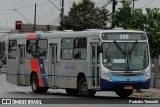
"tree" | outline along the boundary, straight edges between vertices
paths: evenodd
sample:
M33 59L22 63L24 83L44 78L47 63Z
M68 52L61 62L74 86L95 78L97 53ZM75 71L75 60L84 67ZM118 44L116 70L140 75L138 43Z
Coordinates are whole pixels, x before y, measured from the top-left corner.
M142 13L142 9L135 9L134 11L134 15L132 9L130 5L131 5L131 2L127 0L122 0L121 3L122 3L122 7L120 8L118 8L118 9L115 13L114 15L113 13L112 22L113 23L118 27L121 27L125 29L135 29L144 30L144 26L146 22L146 16Z
M158 56L160 53L160 47L159 49L160 43L160 10L155 8L153 9L149 9L151 8L146 9L147 14L143 14L142 9L137 9L134 11L134 15L133 13L130 6L130 2L127 0L122 0L121 3L122 3L122 7L118 9L115 13L114 15L113 13L112 22L118 27L123 27L125 29L132 29L146 31L149 39L150 49L151 57L154 58L158 58Z
M130 1L126 0L122 0L121 3L122 3L122 7L121 8L117 8L119 9L113 14L112 21L113 24L114 22L114 25L118 27L122 27L126 29L128 29L132 26L131 25L133 18L132 10L130 6L131 2L130 4Z
M153 9L147 8L146 11L147 11L146 18L147 18L145 26L146 26L145 29L148 35L150 46L150 50L152 58L158 58L158 55L160 55L160 47L159 49L160 43L160 10L155 8Z
M64 24L64 29L71 29L76 31L80 31L86 29L100 29L105 28L103 27L107 24L105 23L108 19L108 10L105 9L101 9L97 7L95 7L95 3L90 0L82 0L82 2L80 2L77 4L74 2L70 10L69 14L64 16L64 21L63 26Z
M131 28L132 29L140 30L144 30L145 28L145 24L146 26L147 19L146 15L142 13L142 9L136 9L134 12L133 17L131 21L130 29Z

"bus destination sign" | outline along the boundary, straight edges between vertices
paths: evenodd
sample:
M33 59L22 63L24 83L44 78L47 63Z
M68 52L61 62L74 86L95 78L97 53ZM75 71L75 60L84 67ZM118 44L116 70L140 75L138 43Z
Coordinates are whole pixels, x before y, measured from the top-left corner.
M127 40L146 40L146 35L143 33L103 33L102 36L102 40L124 40L122 41Z

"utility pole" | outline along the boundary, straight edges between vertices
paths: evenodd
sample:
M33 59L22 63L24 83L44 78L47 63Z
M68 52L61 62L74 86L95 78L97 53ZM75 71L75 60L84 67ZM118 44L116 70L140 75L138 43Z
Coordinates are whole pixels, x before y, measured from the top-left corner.
M116 6L117 3L116 0L112 0L112 16L115 12ZM112 21L112 28L116 27L115 26Z
M133 9L133 15L134 13L134 4L135 0L133 0L133 7L132 5Z
M63 32L63 28L64 16L64 0L62 0L62 4L61 13L61 29Z
M133 10L132 8L133 14L134 16L134 9L135 1L139 1L137 0L132 0L133 2L133 7L132 5Z
M37 31L36 30L36 2L35 4L35 10L34 19L34 23L33 32Z

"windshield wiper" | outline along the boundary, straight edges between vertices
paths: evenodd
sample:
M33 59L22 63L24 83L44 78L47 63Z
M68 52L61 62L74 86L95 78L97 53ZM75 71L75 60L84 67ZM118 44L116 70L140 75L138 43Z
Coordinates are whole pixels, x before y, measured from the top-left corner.
M114 43L119 50L124 54L126 54L126 53L115 40Z
M138 41L136 41L133 45L131 49L129 49L129 54L133 54L132 53L136 48Z

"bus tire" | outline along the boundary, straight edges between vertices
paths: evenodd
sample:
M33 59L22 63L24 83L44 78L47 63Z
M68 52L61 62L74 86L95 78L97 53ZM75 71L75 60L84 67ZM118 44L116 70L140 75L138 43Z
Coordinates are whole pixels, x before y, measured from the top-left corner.
M78 96L79 95L79 91L76 89L65 89L67 94L73 96Z
M39 93L40 91L39 83L38 82L38 78L37 74L33 74L32 78L31 79L31 84L32 92L35 93Z
M78 90L81 96L87 97L91 97L95 95L96 91L94 90L90 90L88 89L88 85L86 79L85 78L81 78L78 83Z
M47 93L48 89L48 87L43 87L39 88L39 93Z
M117 95L123 98L127 97L131 95L133 91L133 89L126 90L124 89L119 89L121 90L117 90L115 91Z

